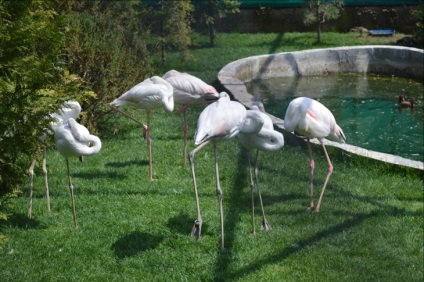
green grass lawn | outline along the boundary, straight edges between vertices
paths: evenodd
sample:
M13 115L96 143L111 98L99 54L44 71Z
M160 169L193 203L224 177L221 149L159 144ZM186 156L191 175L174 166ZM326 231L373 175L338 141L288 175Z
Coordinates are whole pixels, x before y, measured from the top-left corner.
M141 137L142 131L134 122L117 115L113 125L119 129L116 135L105 131L102 136L103 147L98 155L86 158L82 164L76 158L70 161L75 194L79 227L74 228L64 159L52 148L48 150L48 164L52 211L47 213L42 173L40 167L36 169L33 220L27 220L28 188L22 185L23 193L7 211L12 215L1 232L9 238L0 247L0 281L311 281L423 281L423 182L422 173L360 158L329 147L334 169L319 213L307 212L309 170L308 155L306 147L286 144L278 153L260 153L259 173L266 214L273 229L267 232L259 230L261 217L257 198L256 223L257 235L251 235L250 189L248 183L247 151L241 147L236 139L218 144L221 185L224 193L225 252L220 251L220 234L218 204L215 189L213 146L209 145L197 154L195 161L203 223L202 236L198 242L189 234L197 216L190 167L182 164L182 116L158 110L152 116L153 173L156 181L148 181L148 158L146 142ZM372 44L388 44L393 38L383 41L354 34L324 34L325 46L314 45L315 34L290 34L219 34L216 49L205 47L207 39L201 36L195 40L200 44L192 50L198 61L181 63L175 53L168 54L168 63L160 68L159 75L171 68L191 73L211 83L215 82L218 71L227 63L243 57L266 53L345 45ZM325 178L327 167L325 157L318 145L315 149L316 162L315 183L317 197ZM202 107L189 109L189 151L195 148L192 139ZM146 113L128 110L145 122Z

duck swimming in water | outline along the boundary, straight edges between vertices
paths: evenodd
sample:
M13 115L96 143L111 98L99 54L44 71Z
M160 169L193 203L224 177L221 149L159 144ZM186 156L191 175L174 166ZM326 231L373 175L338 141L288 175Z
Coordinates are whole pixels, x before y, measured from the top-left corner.
M414 98L410 98L408 102L403 95L400 95L398 99L398 103L401 108L413 108L416 103L415 99Z

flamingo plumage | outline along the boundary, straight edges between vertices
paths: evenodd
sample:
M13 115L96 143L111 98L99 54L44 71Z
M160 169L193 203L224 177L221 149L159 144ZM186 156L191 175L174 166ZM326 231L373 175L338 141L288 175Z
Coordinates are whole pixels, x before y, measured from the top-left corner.
M75 209L74 189L70 175L69 163L68 159L72 157L89 156L96 154L99 152L102 146L101 141L97 136L91 135L86 127L76 122L74 118L70 118L67 124L62 125L55 130L55 136L54 134L57 150L65 159L67 168L69 189L70 191L72 203L74 226L77 227L76 208Z
M340 143L345 143L346 138L341 128L337 124L333 114L324 105L317 101L306 97L299 97L290 102L285 115L284 122L285 129L290 132L296 132L306 138L309 152L310 164L310 203L307 210L314 210L313 191L313 175L315 166L310 139L317 138L321 144L325 154L328 164L328 171L318 202L315 211L319 212L324 192L333 169L333 165L332 164L324 143L324 137Z
M190 154L191 171L192 171L197 211L197 217L191 234L198 240L201 234L202 221L200 213L200 209L197 189L197 185L194 166L194 155L205 146L209 143L213 143L214 147L215 165L216 189L219 207L221 228L221 250L224 250L224 233L223 210L222 201L223 193L220 185L218 163L217 142L227 140L235 137L242 131L246 133L255 133L259 131L262 126L263 120L252 119L251 123L246 124L247 111L243 105L237 102L231 100L227 93L221 92L217 101L209 105L203 110L198 119L197 126L197 130L195 134L195 145L199 145Z
M202 80L194 76L187 73L182 73L178 71L174 70L170 70L164 74L162 78L163 78L171 84L173 88L174 102L183 106L176 113L183 113L184 117L184 125L183 129L184 135L183 154L184 164L186 164L186 160L187 148L186 144L188 128L187 122L186 109L189 107L212 102L218 99L219 94L217 90L212 86L208 84Z
M271 230L271 227L265 215L261 193L258 178L258 161L259 151L275 152L284 146L284 138L282 134L274 129L273 123L270 117L266 114L260 111L259 107L254 104L248 112L248 113L253 111L259 114L259 116L263 121L263 125L259 132L251 134L240 132L237 136L241 144L249 150L256 150L254 169L255 180L253 178L250 151L248 153L248 157L250 180L251 193L252 215L252 233L255 234L255 222L254 218L255 214L254 209L254 188L257 187L259 196L262 213L262 222L261 229L266 230ZM246 122L249 122L250 118L257 118L256 114L250 117ZM260 124L260 120L254 123Z
M77 101L69 100L64 103L62 108L57 112L50 114L56 120L50 123L51 130L47 128L39 138L41 142L45 143L47 135L53 135L55 130L60 126L67 123L70 118L76 119L79 115L81 111L81 106ZM37 159L38 151L37 151L29 169L28 169L30 180L29 179L30 193L29 197L28 218L31 219L32 217L33 195L33 187L34 169ZM43 146L43 152L42 169L46 191L47 210L50 212L50 202L48 181L47 172L46 150L46 146Z
M142 127L144 131L144 138L147 140L149 157L149 179L153 181L152 164L152 154L150 132L150 116L152 111L158 108L162 107L167 111L172 112L174 108L173 89L170 84L159 76L153 76L136 85L109 104L110 108L115 111L134 121ZM147 126L117 108L122 106L128 106L141 109L146 110L147 114Z

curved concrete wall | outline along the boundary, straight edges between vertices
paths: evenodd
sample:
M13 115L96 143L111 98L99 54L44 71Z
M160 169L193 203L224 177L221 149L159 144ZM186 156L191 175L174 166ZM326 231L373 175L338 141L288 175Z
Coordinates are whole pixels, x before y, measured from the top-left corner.
M355 46L353 47L344 47L280 53L249 57L235 61L226 65L218 74L219 81L237 100L250 109L256 99L247 91L245 83L256 79L263 79L275 77L283 77L315 75L334 73L371 73L409 77L424 83L424 50L413 48L389 46ZM353 153L391 163L407 166L424 170L424 163L411 160L388 154L380 153L345 144L340 144L330 141L326 141L331 145ZM274 116L270 115L275 125L284 131L284 121ZM284 137L292 136L286 132Z

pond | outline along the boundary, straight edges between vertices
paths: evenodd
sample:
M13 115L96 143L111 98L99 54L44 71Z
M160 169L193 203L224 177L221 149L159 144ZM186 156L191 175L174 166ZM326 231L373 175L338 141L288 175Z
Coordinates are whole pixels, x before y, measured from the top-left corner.
M254 81L246 84L247 91L262 101L267 112L283 120L288 104L296 97L305 96L318 100L332 111L338 123L343 130L347 138L346 143L356 146L375 151L391 154L418 161L423 161L424 120L423 103L424 88L422 83L410 79L395 77L388 77L369 74L365 75L349 74L333 74L329 75L285 77L273 78ZM401 93L408 99L412 97L419 102L413 109L403 109L398 106L398 98Z

